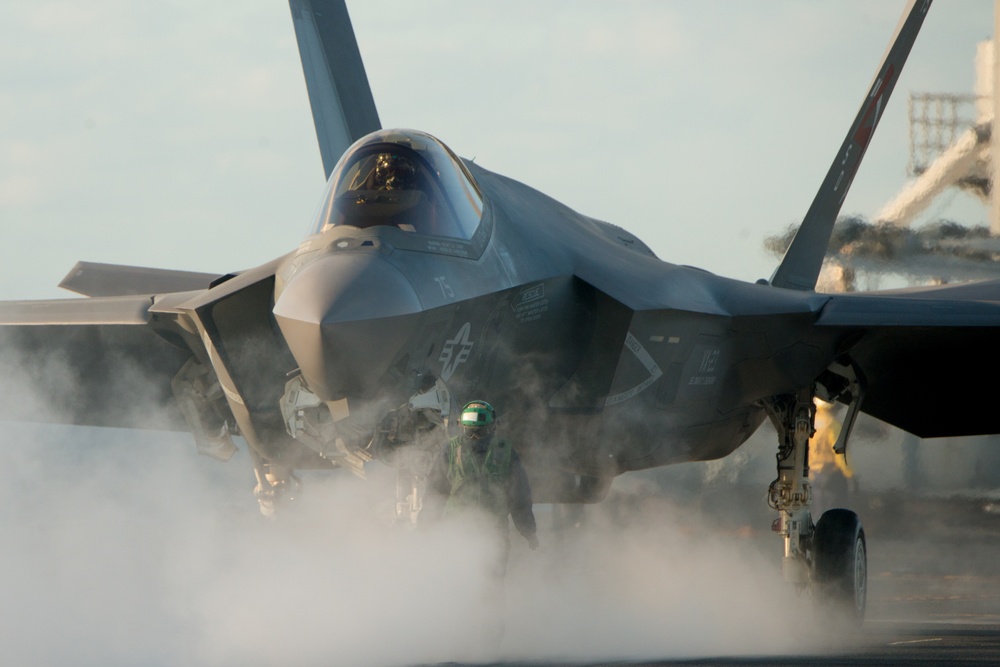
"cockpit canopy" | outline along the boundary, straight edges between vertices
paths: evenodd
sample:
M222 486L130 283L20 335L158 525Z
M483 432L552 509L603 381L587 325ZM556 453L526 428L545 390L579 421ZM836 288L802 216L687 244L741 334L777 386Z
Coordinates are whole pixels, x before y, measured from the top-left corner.
M477 185L464 165L444 144L428 134L411 130L381 130L362 138L349 148L332 173L325 198L313 227L313 232L318 233L334 226L347 225L359 228L390 225L408 233L470 240L476 230L483 215L483 200Z

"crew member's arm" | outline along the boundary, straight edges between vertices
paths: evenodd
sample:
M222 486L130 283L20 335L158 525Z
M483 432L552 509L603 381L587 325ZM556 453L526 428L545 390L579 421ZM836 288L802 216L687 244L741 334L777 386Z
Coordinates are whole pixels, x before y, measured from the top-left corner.
M511 454L510 473L507 490L509 508L512 519L517 530L527 541L530 548L534 550L538 546L536 522L533 512L533 503L530 486L526 473L516 452L512 450Z

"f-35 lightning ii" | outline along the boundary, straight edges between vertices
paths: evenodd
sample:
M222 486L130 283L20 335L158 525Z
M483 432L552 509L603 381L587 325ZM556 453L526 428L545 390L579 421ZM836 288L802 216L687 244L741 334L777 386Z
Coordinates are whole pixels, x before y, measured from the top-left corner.
M345 5L341 0L289 0L328 184L310 233L297 248L261 266L221 276L82 263L62 283L90 299L0 302L0 350L17 353L18 372L6 372L0 383L27 382L46 402L31 417L72 424L190 430L201 452L226 460L234 450L233 435L244 438L257 476L257 497L265 514L298 491L295 470L348 468L360 474L376 458L400 469L399 516L410 521L421 509L421 477L453 428L456 407L471 399L487 399L498 409L531 477L536 502L585 503L600 501L614 478L623 472L727 456L770 418L778 433L777 476L768 493L784 544L784 576L795 585L814 587L860 619L865 611L866 539L857 514L835 509L813 522L806 447L814 429L815 397L848 406L837 449L843 451L859 411L922 437L1000 433L1000 417L989 391L969 391L1000 371L1000 280L872 293L824 294L814 291L833 224L931 2L911 0L812 205L772 278L749 284L662 261L628 231L577 213L535 189L460 158L437 138L415 129L382 129Z

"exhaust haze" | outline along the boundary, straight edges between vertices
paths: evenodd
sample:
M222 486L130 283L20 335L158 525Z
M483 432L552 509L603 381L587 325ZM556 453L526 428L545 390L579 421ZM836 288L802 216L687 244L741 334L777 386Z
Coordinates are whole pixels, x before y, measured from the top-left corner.
M902 227L882 222L871 223L862 216L841 216L835 224L826 256L826 269L833 265L841 268L843 273L838 291L854 291L858 289L879 289L879 279L896 274L911 282L948 282L996 278L997 261L1000 257L1000 239L985 226L966 226L953 221L941 220L916 228ZM797 229L797 224L789 227L784 233L766 238L763 247L775 256L783 255ZM858 272L866 275L868 284L858 286L856 282Z
M791 622L800 603L781 583L776 554L763 555L751 544L690 529L656 502L627 501L588 507L582 526L558 532L556 509L537 505L542 548L530 553L514 530L506 596L506 633L498 648L483 638L495 627L497 603L482 605L488 586L483 564L489 562L488 541L471 525L444 525L417 531L390 530L392 475L382 468L365 483L344 472L304 477L304 493L274 522L259 516L251 492L254 479L244 450L226 465L198 456L183 435L3 423L8 478L0 493L0 510L5 528L0 557L0 593L4 601L0 637L7 660L22 664L304 665L317 664L394 665L504 658L625 658L760 653L804 648L780 645L775 623Z

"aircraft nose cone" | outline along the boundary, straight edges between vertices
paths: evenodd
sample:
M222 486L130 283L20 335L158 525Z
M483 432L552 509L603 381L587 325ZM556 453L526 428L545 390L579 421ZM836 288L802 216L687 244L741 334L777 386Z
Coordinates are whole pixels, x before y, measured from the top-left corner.
M385 374L393 365L408 339L414 321L421 311L421 304L413 287L403 274L377 254L342 252L320 257L294 275L284 287L272 311L309 387L323 400L335 400L348 396L358 397L367 395L376 390Z

